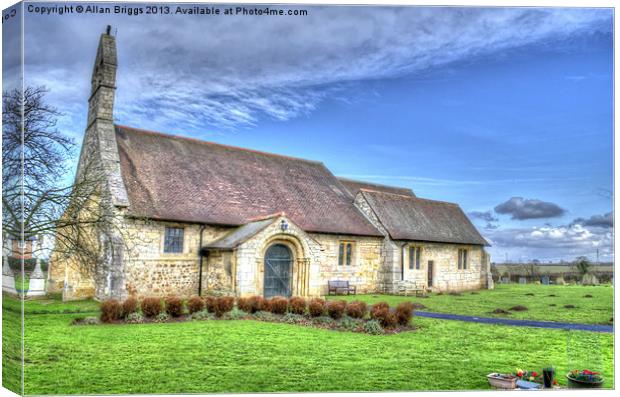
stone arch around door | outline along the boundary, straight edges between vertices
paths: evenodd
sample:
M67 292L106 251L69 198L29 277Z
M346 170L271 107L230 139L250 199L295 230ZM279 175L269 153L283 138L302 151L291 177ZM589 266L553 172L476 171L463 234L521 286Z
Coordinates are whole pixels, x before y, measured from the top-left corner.
M267 298L278 295L289 296L297 295L304 296L308 294L309 276L309 266L310 260L306 257L304 246L295 236L285 234L273 236L264 243L259 265L262 274L259 276L262 295Z

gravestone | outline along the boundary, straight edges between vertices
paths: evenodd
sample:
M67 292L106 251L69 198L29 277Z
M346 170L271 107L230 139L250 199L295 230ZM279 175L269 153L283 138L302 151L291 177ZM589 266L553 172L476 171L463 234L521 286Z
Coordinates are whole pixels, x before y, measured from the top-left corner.
M519 284L526 284L527 282L526 278L524 277L519 277Z
M555 283L558 285L565 285L566 283L563 277L564 276L558 276L557 278L556 276Z
M546 275L541 277L541 283L544 285L549 285L550 283L550 277Z
M504 284L509 284L510 282L510 277L506 276L505 276L501 278L501 283Z
M2 275L2 290L7 293L17 295L17 292L15 288L15 281L14 274L10 267L9 268L9 263L8 256L5 255L3 258Z
M582 278L582 285L599 285L599 283L598 279L595 275L591 274L587 273L589 274L585 274Z
M31 273L29 281L29 289L27 293L28 297L45 296L45 276L41 269L41 261L38 257L36 260L36 265L34 271Z

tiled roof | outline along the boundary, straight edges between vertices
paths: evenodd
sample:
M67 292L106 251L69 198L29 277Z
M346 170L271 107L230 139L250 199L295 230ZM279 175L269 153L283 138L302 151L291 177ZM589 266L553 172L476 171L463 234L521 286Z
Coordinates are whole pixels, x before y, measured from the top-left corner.
M465 214L457 204L419 198L410 196L362 189L361 193L374 211L380 221L387 230L393 240L423 241L483 245L488 245L487 241L483 238Z
M235 248L249 239L270 225L275 221L274 217L250 222L235 229L231 232L220 238L204 245L204 248L212 249L229 250Z
M115 126L123 179L128 193L130 204L127 211L129 215L154 219L236 226L245 224L259 217L284 211L290 219L306 231L339 234L381 236L379 232L355 207L346 189L323 163L234 147L192 139L120 126Z
M363 181L353 180L345 178L339 177L340 182L348 189L350 193L354 196L362 189L372 190L411 196L415 197L414 193L411 189L402 187L391 186L379 184Z

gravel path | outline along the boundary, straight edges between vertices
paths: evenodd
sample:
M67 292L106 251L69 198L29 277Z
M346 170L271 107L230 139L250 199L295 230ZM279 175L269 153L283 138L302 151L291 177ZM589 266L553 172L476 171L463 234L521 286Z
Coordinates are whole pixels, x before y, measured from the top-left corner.
M511 319L482 317L440 313L421 311L415 311L416 316L432 318L438 319L453 320L472 322L490 324L497 324L515 326L534 327L552 329L559 329L572 330L613 333L613 325L585 324L575 323L555 322Z

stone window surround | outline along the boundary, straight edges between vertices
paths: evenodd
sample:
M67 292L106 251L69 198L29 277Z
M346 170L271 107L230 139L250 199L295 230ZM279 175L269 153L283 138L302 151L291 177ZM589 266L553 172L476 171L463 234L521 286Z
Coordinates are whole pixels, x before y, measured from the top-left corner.
M403 254L403 258L405 262L405 266L407 271L416 271L420 272L425 270L424 259L423 261L424 255L424 245L417 243L411 243L403 246L404 253ZM416 268L415 263L413 268L409 268L410 260L410 248L415 248L419 249L419 256L418 260L419 264L419 268Z
M471 255L470 251L471 251L469 247L465 247L461 248L457 248L457 256L456 260L457 270L460 271L469 271L471 266ZM461 262L461 252L465 252L464 261L465 262ZM460 267L458 266L461 265Z
M160 227L160 247L159 252L162 257L176 257L180 256L187 255L189 251L189 247L187 243L187 236L186 229L185 225L179 224L165 224ZM165 249L165 244L166 228L180 228L184 230L183 234L183 238L182 247L183 247L182 252L165 252L164 247Z
M353 271L357 266L357 260L359 256L358 249L358 245L356 240L350 239L339 239L336 248L336 264L335 268L340 272L346 272ZM344 243L351 244L351 251L352 257L350 263L350 265L346 266L346 259L343 259L343 265L340 265L340 246ZM346 256L346 247L345 249L345 258Z

